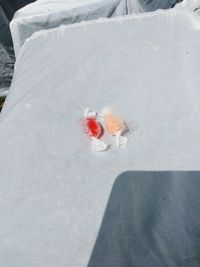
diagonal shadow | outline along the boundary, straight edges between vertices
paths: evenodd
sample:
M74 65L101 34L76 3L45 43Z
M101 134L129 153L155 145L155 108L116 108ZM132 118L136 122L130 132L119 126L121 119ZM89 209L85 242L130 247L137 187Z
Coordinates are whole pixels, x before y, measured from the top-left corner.
M184 267L193 267L200 266L200 172L143 172L127 171L118 176L113 186L112 190L102 222L92 254L89 262L88 267L130 267L134 266L139 267L164 266L175 267L179 266Z

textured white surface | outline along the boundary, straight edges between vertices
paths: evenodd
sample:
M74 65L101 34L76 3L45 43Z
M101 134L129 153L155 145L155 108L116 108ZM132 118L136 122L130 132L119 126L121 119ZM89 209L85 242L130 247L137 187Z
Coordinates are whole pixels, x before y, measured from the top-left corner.
M194 9L199 9L200 7L200 1L198 0L184 0L178 4L177 3L177 7L186 8L192 11L196 10Z
M70 0L39 0L28 5L21 9L16 12L14 17L10 24L10 25L16 57L18 54L20 49L26 40L34 33L41 30L50 29L55 28L61 25L73 24L82 21L93 20L102 17L110 17L118 15L126 15L126 0Z
M169 10L148 14L81 24L74 26L64 26L56 29L38 33L28 40L20 51L11 88L1 116L0 127L0 219L0 266L37 266L86 267L94 245L112 186L119 174L128 170L151 170L200 169L200 97L199 90L200 78L199 74L200 64L200 17L189 11ZM130 132L128 145L123 149L114 148L105 153L95 153L91 151L89 142L83 132L81 120L84 109L88 106L100 112L104 106L115 107L130 125L138 125ZM168 257L172 264L167 266L177 266L173 259Z
M164 1L156 0L90 0L38 0L17 11L10 25L16 56L18 54L20 49L26 40L34 33L41 30L56 28L61 25L73 24L82 21L93 20L103 17L110 18L108 17L122 16L127 14L138 13L159 9L172 7L176 2L176 0L166 0Z

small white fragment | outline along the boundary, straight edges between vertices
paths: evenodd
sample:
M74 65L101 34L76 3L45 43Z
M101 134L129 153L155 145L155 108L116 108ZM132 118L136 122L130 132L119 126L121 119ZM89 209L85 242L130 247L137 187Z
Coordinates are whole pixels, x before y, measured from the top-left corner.
M92 117L96 118L97 114L97 113L90 108L86 108L84 114L85 117Z
M106 151L109 147L110 146L99 139L95 138L92 138L91 143L92 150L96 152Z
M115 138L116 142L116 146L119 147L125 147L127 143L128 140L127 137L124 136L123 137L119 131L116 135L116 140Z

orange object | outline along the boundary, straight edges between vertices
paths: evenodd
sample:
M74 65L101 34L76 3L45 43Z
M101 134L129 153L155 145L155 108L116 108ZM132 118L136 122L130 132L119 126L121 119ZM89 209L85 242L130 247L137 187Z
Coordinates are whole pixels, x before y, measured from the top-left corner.
M122 135L127 129L127 128L126 124L123 119L116 115L112 113L111 109L107 108L106 107L103 111L103 115L104 119L105 127L109 134L114 135L115 135L120 132Z
M123 136L122 135L126 133L128 130L127 126L124 120L118 116L114 114L113 113L111 109L106 107L105 109L104 107L102 114L104 118L105 127L108 133L116 137L116 146L119 147L125 146L127 142L127 138Z
M104 115L105 126L107 130L111 135L115 135L118 132L124 129L125 127L124 121L120 118L112 114L109 113Z

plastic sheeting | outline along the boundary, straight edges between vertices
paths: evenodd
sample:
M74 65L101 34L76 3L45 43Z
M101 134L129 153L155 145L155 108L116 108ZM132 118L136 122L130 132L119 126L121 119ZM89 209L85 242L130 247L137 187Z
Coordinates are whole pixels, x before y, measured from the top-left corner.
M13 76L14 62L14 53L13 49L10 49L9 52L5 48L5 47L0 44L0 97L4 97L7 95L11 82Z
M102 17L110 17L117 16L134 13L138 13L142 12L155 10L159 8L169 8L173 6L178 0L169 0L165 1L155 0L95 0L78 0L74 1L68 0L39 0L29 5L20 10L15 14L14 18L11 23L11 29L14 45L16 55L18 54L20 47L24 44L25 40L31 36L35 32L45 29L49 29L54 28L60 25L66 24L70 24L86 20L91 20L96 19Z
M4 12L0 5L0 97L4 96L7 94L11 81L13 75L14 61L14 52L12 46L12 41L10 32L9 27L9 22Z
M19 0L21 1L13 0L1 0L0 3L0 97L6 97L7 94L12 80L14 68L15 59L12 40L9 26L9 22L13 17L14 14L16 10L33 1L31 0Z
M192 11L194 11L200 8L200 1L198 0L184 0L178 5L177 6L177 7L184 8L186 8Z
M128 14L135 13L140 13L147 12L159 9L166 9L171 7L179 1L175 0L169 0L165 1L155 0L151 1L147 0L127 0L127 4Z
M18 55L13 82L1 115L0 128L0 218L0 266L62 266L78 267L119 266L162 266L200 266L199 213L199 174L183 173L179 174L157 175L161 178L156 180L156 170L186 170L199 169L200 147L199 73L200 65L200 18L197 14L179 9L172 9L167 11L163 11L71 25L37 33L27 40ZM126 148L120 149L113 147L107 152L96 154L91 151L90 142L84 134L81 121L84 109L89 106L98 112L105 106L113 106L124 117L130 126L129 141ZM120 175L133 170L153 170L154 174L137 176L134 173L125 177ZM113 142L105 133L104 140Z

